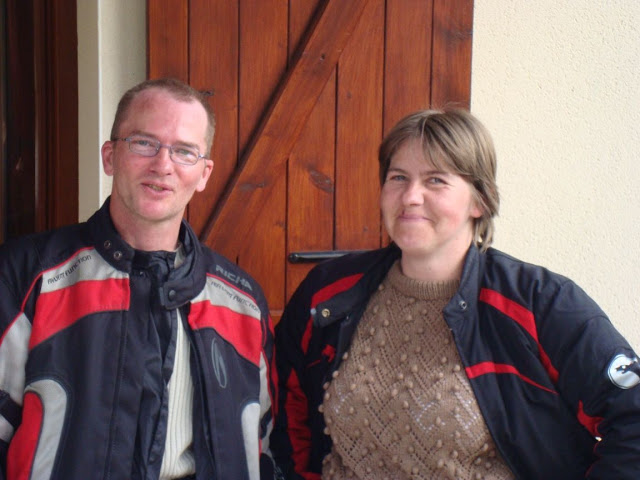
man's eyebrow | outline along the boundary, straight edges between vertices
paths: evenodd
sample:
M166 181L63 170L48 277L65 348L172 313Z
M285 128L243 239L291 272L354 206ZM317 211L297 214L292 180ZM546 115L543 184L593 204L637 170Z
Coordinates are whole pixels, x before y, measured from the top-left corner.
M156 140L158 139L153 135L144 131L138 130L134 130L127 136L140 136L145 137Z
M156 141L160 141L154 135L144 131L138 130L133 130L129 136L140 136L155 140ZM184 141L178 141L173 143L173 145L178 145L196 148L199 149L198 144L190 142Z

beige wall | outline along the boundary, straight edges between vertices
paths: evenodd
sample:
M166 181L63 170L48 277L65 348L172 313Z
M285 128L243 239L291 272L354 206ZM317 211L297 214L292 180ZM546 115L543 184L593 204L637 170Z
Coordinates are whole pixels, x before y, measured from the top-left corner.
M542 264L577 281L603 308L635 347L640 347L640 224L635 217L640 208L635 186L640 185L640 170L635 161L640 150L640 30L640 2L636 0L536 0L475 0L472 84L472 109L492 131L499 156L499 181L502 197L501 213L497 223L496 246L524 260ZM78 5L80 99L81 219L91 214L108 194L110 182L100 175L99 146L108 136L116 102L125 89L145 77L145 0L79 0Z
M108 139L118 100L127 89L145 78L146 72L146 0L77 0L78 35L79 105L79 177L80 185L79 218L84 221L99 207L109 194L111 187L110 177L103 176L100 155L100 148L103 142Z
M640 225L636 218L640 212L638 152L640 145L640 3L636 0L535 0L475 0L471 107L493 133L497 149L502 200L500 217L497 223L496 246L522 259L544 265L575 280L597 301L636 348L640 347Z

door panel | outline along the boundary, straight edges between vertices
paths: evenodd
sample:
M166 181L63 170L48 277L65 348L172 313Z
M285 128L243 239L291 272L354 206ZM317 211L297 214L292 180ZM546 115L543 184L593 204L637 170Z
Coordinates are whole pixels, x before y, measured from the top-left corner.
M334 219L326 212L334 212L335 182L335 141L336 135L335 94L336 76L334 72L325 86L289 158L288 187L287 252L312 251L325 251L332 250L334 246ZM286 262L286 298L289 298L309 270L310 265Z
M382 102L384 38L384 0L370 0L353 35L340 58L338 72L337 112L336 167L335 248L340 250L378 248L380 244L380 216L378 206L379 181L375 167L376 151L382 135Z
M76 223L78 219L78 96L76 0L63 0L48 2L29 0L1 0L0 5L0 30L3 55L1 59L2 97L2 151L0 158L0 243L5 239Z
M194 197L189 206L188 217L196 232L201 232L211 213L212 206L216 204L228 180L236 169L239 149L238 131L239 91L239 2L234 0L219 1L203 0L191 0L190 4L191 8L189 17L188 44L192 46L189 55L189 68L185 65L184 75L188 77L190 84L199 90L211 92L210 101L215 111L216 121L215 139L210 157L214 160L214 168L206 189ZM165 74L161 66L155 71L151 71L151 78ZM163 10L164 15L171 15L171 11ZM152 40L156 35L150 37L150 45Z
M190 82L194 87L211 92L210 100L217 117L216 136L211 155L215 163L213 175L206 191L194 197L188 211L188 219L206 243L250 272L262 284L275 320L312 263L291 264L286 257L296 251L375 249L388 241L381 227L378 203L377 147L384 133L402 116L417 109L453 103L469 106L473 0L217 0L174 0L170 3L149 1L149 77L172 75Z
M450 2L442 0L434 2L433 27L433 46L431 104L439 106L450 104L468 108L470 95L472 31L473 9L472 0Z

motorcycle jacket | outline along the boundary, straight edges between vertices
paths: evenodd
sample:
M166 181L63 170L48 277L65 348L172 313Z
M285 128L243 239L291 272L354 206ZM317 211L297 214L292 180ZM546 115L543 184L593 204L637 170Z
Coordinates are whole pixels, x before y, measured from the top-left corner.
M492 248L484 254L472 245L466 256L459 288L442 312L454 338L459 355L487 426L500 453L517 480L638 479L640 475L640 370L636 354L594 301L572 281L547 269L522 262ZM384 249L349 255L316 266L296 290L275 330L279 384L279 410L270 444L276 463L287 479L320 479L323 458L331 451L331 438L325 434L324 416L319 411L325 391L323 387L338 367L371 296L401 253L394 244Z
M0 476L8 479L121 480L158 479L164 451L168 411L167 383L171 377L179 320L185 329L190 344L190 366L193 388L193 449L197 479L250 480L273 478L273 466L267 441L273 422L272 393L273 330L265 299L258 284L234 264L202 245L184 220L179 235L185 261L176 265L174 252L143 252L132 249L117 233L109 216L109 199L87 222L6 242L0 249Z

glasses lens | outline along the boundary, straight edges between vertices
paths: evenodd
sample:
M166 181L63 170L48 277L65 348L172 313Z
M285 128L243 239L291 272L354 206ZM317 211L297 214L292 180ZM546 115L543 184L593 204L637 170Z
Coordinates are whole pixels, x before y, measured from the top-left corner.
M192 147L177 145L171 147L172 158L175 162L183 164L191 165L195 164L198 160L199 156L199 151Z
M159 149L160 143L151 139L146 138L142 137L128 137L129 146L130 150L134 153L145 156L155 156Z

